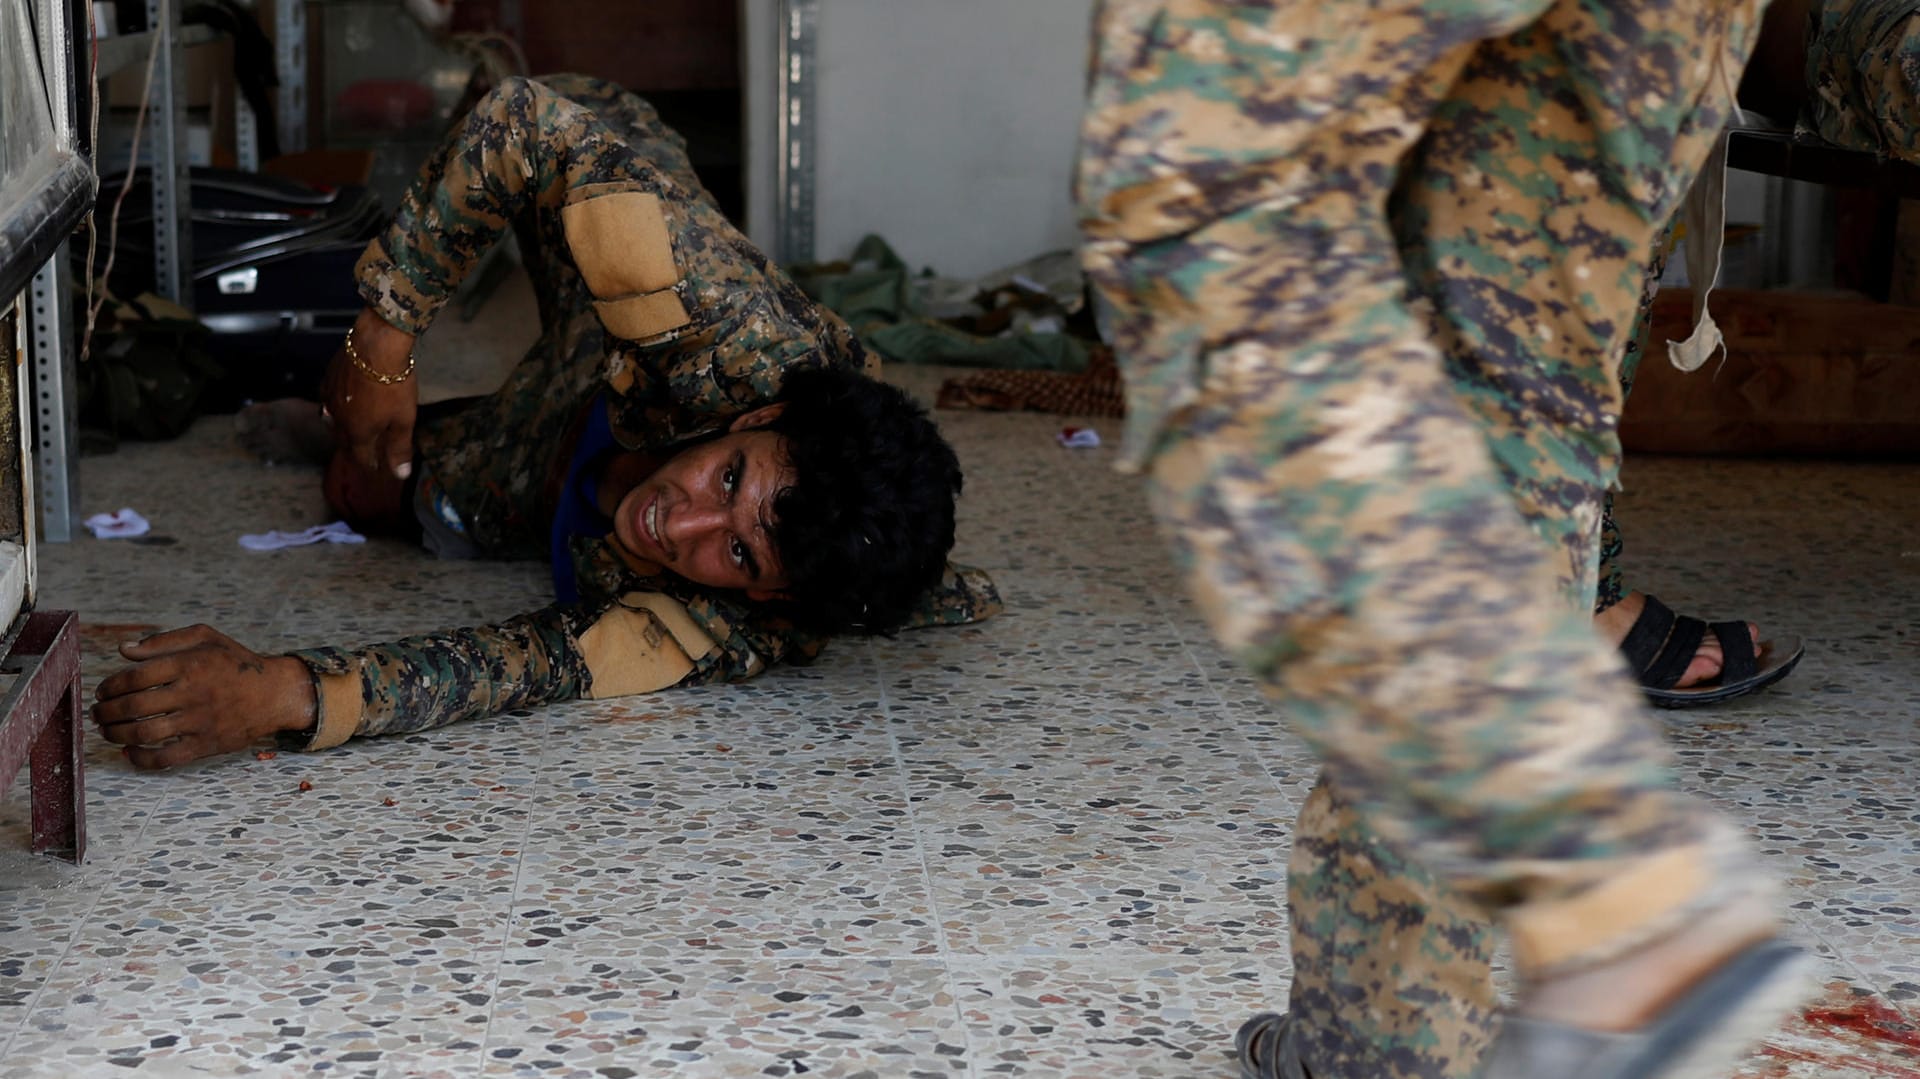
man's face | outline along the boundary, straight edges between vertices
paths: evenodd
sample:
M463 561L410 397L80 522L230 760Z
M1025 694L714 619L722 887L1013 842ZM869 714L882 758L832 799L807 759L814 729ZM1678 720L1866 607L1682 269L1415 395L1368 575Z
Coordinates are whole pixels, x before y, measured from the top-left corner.
M700 584L745 592L756 601L776 600L789 583L778 556L773 530L775 496L794 482L783 436L756 428L773 417L764 409L737 419L729 433L685 450L672 458L623 496L613 515L615 539L627 549L673 573Z

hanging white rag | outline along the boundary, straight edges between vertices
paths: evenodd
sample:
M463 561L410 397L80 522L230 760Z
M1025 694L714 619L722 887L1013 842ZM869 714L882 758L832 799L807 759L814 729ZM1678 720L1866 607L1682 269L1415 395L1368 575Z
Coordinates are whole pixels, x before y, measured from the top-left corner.
M322 542L352 544L364 543L366 538L352 530L345 522L337 521L332 523L313 527L297 532L272 531L262 534L241 535L238 543L248 550L263 551L312 544Z
M1668 358L1678 370L1693 373L1724 348L1723 334L1709 312L1708 301L1720 270L1724 239L1728 135L1723 131L1683 204L1686 266L1692 289L1694 326L1686 341L1668 341Z
M140 537L150 531L150 522L132 508L123 508L116 512L95 514L82 522L98 539Z

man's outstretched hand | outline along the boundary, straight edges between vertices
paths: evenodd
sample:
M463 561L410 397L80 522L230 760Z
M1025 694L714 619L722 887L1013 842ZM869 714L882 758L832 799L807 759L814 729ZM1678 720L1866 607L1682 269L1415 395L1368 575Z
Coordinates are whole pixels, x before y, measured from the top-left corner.
M92 714L105 739L125 747L128 760L141 769L164 769L204 757L240 750L273 733L310 729L316 719L315 691L309 668L295 657L264 657L203 624L154 635L120 647L121 655L135 664L108 677L98 687Z
M336 448L364 468L404 479L410 474L413 430L418 406L417 377L385 385L366 374L348 358L344 344L328 368L323 387L323 401L333 423ZM356 355L368 370L395 377L405 371L416 339L387 323L370 309L364 309L356 321L352 335Z

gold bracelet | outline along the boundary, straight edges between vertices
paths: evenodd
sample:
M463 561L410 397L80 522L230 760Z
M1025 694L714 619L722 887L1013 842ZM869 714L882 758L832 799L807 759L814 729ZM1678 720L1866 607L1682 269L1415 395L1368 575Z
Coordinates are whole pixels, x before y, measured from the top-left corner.
M344 350L351 363L366 376L381 385L392 385L405 381L412 376L415 368L415 353L410 349L404 371L393 375L386 374L373 370L360 358L354 345L353 329L349 328L345 339Z

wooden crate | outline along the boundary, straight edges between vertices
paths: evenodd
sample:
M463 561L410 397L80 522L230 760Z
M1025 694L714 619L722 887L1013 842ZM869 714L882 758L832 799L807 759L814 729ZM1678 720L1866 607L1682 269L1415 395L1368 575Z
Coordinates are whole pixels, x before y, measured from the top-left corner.
M1689 454L1920 457L1920 309L1882 304L1856 295L1781 291L1720 290L1712 293L1712 312L1726 337L1727 354L1692 373L1679 372L1666 358L1665 341L1685 338L1691 330L1691 293L1687 290L1664 290L1656 300L1650 344L1622 421L1621 438L1629 452Z

